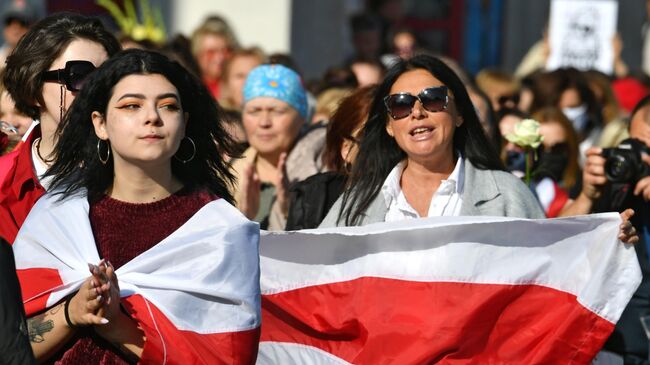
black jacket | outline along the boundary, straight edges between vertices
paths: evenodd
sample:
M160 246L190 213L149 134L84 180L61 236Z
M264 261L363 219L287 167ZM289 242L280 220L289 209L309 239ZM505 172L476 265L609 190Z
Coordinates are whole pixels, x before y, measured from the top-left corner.
M317 228L327 214L334 203L342 193L346 182L346 177L333 172L324 172L312 176L302 181L293 184L290 188L290 206L285 230L296 230L313 228Z
M29 341L19 283L17 278L13 253L11 246L5 241L0 238L0 365L9 364L34 364L35 362Z

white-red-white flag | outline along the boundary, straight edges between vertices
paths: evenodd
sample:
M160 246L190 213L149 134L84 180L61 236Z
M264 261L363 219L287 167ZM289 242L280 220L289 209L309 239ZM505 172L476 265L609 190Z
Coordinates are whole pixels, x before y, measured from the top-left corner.
M621 217L613 213L552 220L533 220L485 217L445 217L357 227L282 233L270 232L262 235L260 246L263 325L258 360L262 364L588 364L604 343L641 280L641 276L634 248L620 243L617 238Z
M249 364L255 362L260 328L259 258L258 253L259 225L249 221L237 210L221 198L207 204L174 233L159 243L116 270L123 303L145 332L146 340L141 360L142 364ZM99 258L88 217L89 207L86 199L79 197L59 202L54 196L44 195L31 210L13 245L17 270L28 315L36 313L55 304L79 288L80 284L89 276L88 263L99 263Z

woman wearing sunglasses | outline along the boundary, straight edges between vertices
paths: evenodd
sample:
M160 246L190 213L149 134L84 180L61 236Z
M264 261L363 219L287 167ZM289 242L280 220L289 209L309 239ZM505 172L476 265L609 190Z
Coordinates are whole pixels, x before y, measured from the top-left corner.
M361 133L361 144L348 181L348 188L321 223L320 227L360 225L378 222L397 221L422 217L475 215L532 218L545 218L544 213L530 190L515 176L506 172L496 152L486 138L466 90L458 76L443 62L431 56L420 55L406 61L401 61L389 70L385 78L378 88L370 109L370 116ZM640 239L629 219L635 212L628 210L620 214L623 220L618 238L627 243L636 243Z
M371 223L437 216L482 215L543 218L544 214L530 190L515 177L505 171L496 152L486 138L465 88L454 72L440 60L429 56L419 55L407 61L402 61L389 70L378 90L371 107L369 120L363 129L359 154L353 166L347 190L330 211L320 226L347 225L363 225Z
M46 18L34 25L22 39L8 58L2 81L15 102L17 110L34 119L31 129L23 138L23 144L7 155L0 158L0 235L10 242L14 241L17 232L34 203L47 190L48 182L41 177L53 161L52 151L56 138L57 126L83 84L85 77L112 55L120 49L119 43L102 25L98 19L67 13L59 13Z

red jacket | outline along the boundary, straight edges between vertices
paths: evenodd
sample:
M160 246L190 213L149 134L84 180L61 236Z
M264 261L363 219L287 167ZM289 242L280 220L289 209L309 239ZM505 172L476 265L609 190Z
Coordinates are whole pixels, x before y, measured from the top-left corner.
M0 157L0 236L12 244L19 230L36 201L46 192L40 184L35 174L32 161L31 148L33 141L40 136L40 127L36 126L31 133L27 140L10 153Z

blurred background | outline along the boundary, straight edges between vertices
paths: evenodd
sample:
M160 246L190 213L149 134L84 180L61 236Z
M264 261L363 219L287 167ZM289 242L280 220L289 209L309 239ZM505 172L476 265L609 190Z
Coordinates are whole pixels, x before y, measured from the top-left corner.
M209 15L220 15L231 25L242 47L258 46L266 53L288 53L296 62L307 80L320 77L330 66L342 64L356 56L351 21L356 14L373 14L373 19L359 25L363 32L372 33L375 27L372 22L376 20L379 40L377 45L373 34L365 34L366 38L359 41L369 48L376 47L379 54L391 53L388 36L396 29L409 29L417 35L417 46L435 53L446 55L454 59L472 76L485 67L495 67L507 72L513 72L528 50L541 39L549 13L550 0L521 1L517 0L277 0L270 1L252 0L228 1L224 0L149 0L148 7L160 12L168 38L180 33L188 37ZM619 1L618 30L623 42L622 59L632 69L641 68L642 26L646 20L645 0ZM56 11L73 11L101 17L106 24L117 32L119 27L106 9L92 0L1 0L3 14L9 10L24 7L29 17L39 18ZM115 5L124 6L124 0L115 0ZM135 0L136 8L142 2Z

